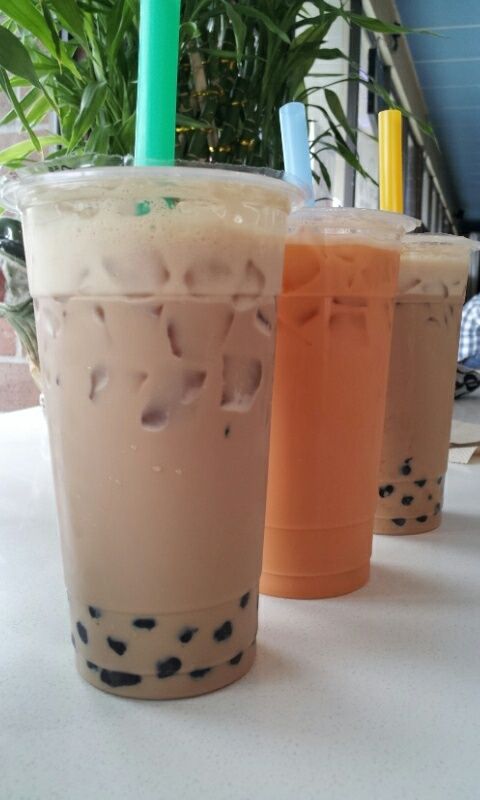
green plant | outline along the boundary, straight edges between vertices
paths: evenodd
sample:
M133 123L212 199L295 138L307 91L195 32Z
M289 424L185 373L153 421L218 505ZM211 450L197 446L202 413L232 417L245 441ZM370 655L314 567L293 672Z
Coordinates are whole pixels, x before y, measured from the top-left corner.
M312 0L313 15L305 13L305 0L182 0L177 117L177 154L178 158L283 167L278 112L282 104L293 99L304 102L308 111L314 108L327 120L324 132L312 144L312 154L328 187L331 179L322 160L322 152L334 150L356 169L365 174L355 152L356 132L349 124L334 88L345 80L361 80L357 65L351 63L349 77L330 72L333 59L349 59L340 50L328 47L328 34L338 18L371 31L397 34L405 29L347 11L324 0ZM0 127L18 118L26 135L24 139L0 152L0 164L16 168L30 159L82 153L132 154L134 141L139 0L0 0L0 86L12 107L0 122ZM11 237L0 237L0 251L11 299L0 311L15 326L32 361L38 362L32 304L26 286L26 272L20 256L11 256ZM316 87L306 88L305 80L314 66L325 96L325 106L313 106L310 101ZM42 137L35 132L50 114L50 131ZM369 87L391 103L383 89L370 81Z
M346 54L326 44L331 26L341 17L350 24L385 33L398 33L398 27L348 11L323 0L313 0L314 16L306 16L304 0L183 0L178 84L177 157L182 158L282 167L282 158L278 110L283 103L294 99L305 102L308 111L313 87L307 91L304 80L316 63L316 75L329 82L325 92L325 106L316 106L327 122L326 129L311 146L327 184L330 180L321 158L321 153L332 148L357 169L363 172L355 152L355 132L349 125L334 88L347 78L331 72L332 59L347 59ZM0 125L18 118L27 134L25 140L0 152L0 163L17 167L34 153L59 155L73 152L133 153L134 137L137 57L138 0L0 0L0 11L5 18L0 30L0 85L13 106ZM52 111L58 120L58 130L39 138L34 129ZM24 94L19 100L15 94L19 89Z
M21 224L16 220L2 216L0 220L0 318L5 318L11 325L19 336L24 350L33 364L38 366L38 351L34 319L33 301L29 293Z

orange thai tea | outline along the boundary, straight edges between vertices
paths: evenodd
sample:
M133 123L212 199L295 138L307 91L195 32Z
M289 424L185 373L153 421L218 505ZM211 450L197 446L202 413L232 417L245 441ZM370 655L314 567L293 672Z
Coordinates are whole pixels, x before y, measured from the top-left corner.
M393 316L393 300L397 286L401 237L415 222L400 215L353 209L312 209L291 216L282 294L278 301L278 321L263 570L261 592L284 597L317 598L345 594L361 587L368 580L369 570Z

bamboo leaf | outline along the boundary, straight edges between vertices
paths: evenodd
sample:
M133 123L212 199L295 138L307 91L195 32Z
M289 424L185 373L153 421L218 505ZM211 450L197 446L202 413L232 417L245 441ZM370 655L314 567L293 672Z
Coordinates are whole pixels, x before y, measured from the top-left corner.
M107 85L103 82L92 82L87 85L84 90L82 96L79 111L74 123L69 144L69 150L72 150L85 133L91 128L104 101L107 91Z
M20 27L28 31L43 44L46 49L51 53L55 53L55 46L49 29L44 19L32 3L25 0L0 0L0 11L16 22Z
M352 139L355 139L355 134L344 112L338 96L330 89L325 89L324 94L328 105L332 113L337 120L347 132Z
M346 13L351 22L360 27L373 32L396 35L413 33L434 34L435 32L424 29L418 29L406 27L396 23L390 23L377 19L354 13Z
M42 88L34 68L29 52L18 38L3 26L0 26L0 65L7 71L13 74L26 79L32 84Z
M49 30L51 34L55 50L55 55L58 61L62 60L61 59L61 50L60 39L58 33L56 29L54 20L45 0L41 0L41 6L44 18Z
M45 94L40 94L31 105L26 115L29 123L32 127L38 125L47 115L51 110L51 105Z
M239 13L235 9L231 3L226 0L221 0L224 6L233 28L237 51L237 62L241 59L244 51L247 28Z
M180 127L191 127L192 129L205 130L210 126L206 121L199 120L194 118L177 112L176 117L176 125Z
M312 153L312 155L318 165L322 175L324 181L328 189L331 190L331 180L329 172L320 158L316 153Z
M28 139L10 146L0 151L0 164L5 165L15 165L21 162L36 149L33 143ZM59 135L38 136L39 145L43 148L58 144L65 145L65 140Z
M280 27L265 13L253 6L248 6L241 4L237 4L236 7L239 13L250 17L262 22L269 31L277 36L287 44L290 44L291 40L284 30Z
M70 33L74 34L83 45L88 45L85 38L84 16L75 0L48 0L54 10L58 18L65 26Z
M19 101L25 113L41 93L38 88L34 87ZM0 127L8 124L17 119L18 115L16 109L12 108L0 121ZM14 89L14 81L10 79L10 84Z
M37 150L41 150L38 139L35 133L32 129L20 103L12 87L8 76L6 72L3 68L0 68L0 85L4 90L17 114L17 115L29 136L34 148Z
M316 53L316 58L320 60L333 60L338 58L341 59L347 59L347 57L340 49L336 48L322 48Z

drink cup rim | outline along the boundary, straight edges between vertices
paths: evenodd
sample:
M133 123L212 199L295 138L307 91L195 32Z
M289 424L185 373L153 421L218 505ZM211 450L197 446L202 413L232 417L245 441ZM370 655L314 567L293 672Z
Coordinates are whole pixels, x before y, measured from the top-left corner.
M420 221L409 216L392 212L380 211L372 209L327 207L319 208L304 208L291 214L289 221L289 231L294 232L300 226L312 227L323 235L340 235L357 234L380 236L388 238L399 238L419 225Z
M16 171L7 171L0 179L0 202L13 211L20 212L27 206L35 203L35 197L39 190L71 188L105 180L124 180L126 176L141 179L167 179L171 181L188 180L192 182L206 179L215 182L225 181L238 183L242 198L246 199L243 193L256 189L273 190L279 193L282 200L287 202L291 210L302 208L308 195L308 187L296 178L285 173L268 168L247 167L242 165L218 164L199 162L177 162L173 165L159 164L138 167L134 165L130 157L94 155L90 156L62 157L23 167Z
M453 234L441 233L431 234L433 233L407 233L402 242L403 248L405 252L412 253L417 251L422 252L427 248L436 249L441 247L456 248L462 252L467 251L471 253L480 250L480 241L475 240Z

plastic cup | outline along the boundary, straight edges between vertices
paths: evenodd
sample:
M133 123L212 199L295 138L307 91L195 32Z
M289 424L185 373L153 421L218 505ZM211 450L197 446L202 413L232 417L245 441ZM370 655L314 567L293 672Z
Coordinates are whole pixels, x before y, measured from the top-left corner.
M386 534L413 534L434 530L441 522L445 473L447 468L450 431L454 396L459 330L471 252L479 245L465 238L447 235L414 234L405 237L401 259L399 289L396 299L382 451L374 532Z
M368 580L382 432L394 299L397 285L401 240L405 231L416 226L415 221L401 215L375 211L327 208L301 211L291 217L282 294L278 302L278 323L263 569L260 587L265 594L299 598L319 598L344 594L359 588Z
M63 556L77 666L81 675L97 688L135 698L171 698L201 694L233 682L249 670L255 656L258 584L261 566L275 326L275 297L280 287L288 212L303 199L301 191L278 179L254 173L187 167L160 168L106 167L31 175L3 190L22 212L30 286L35 303L42 375L48 419Z

